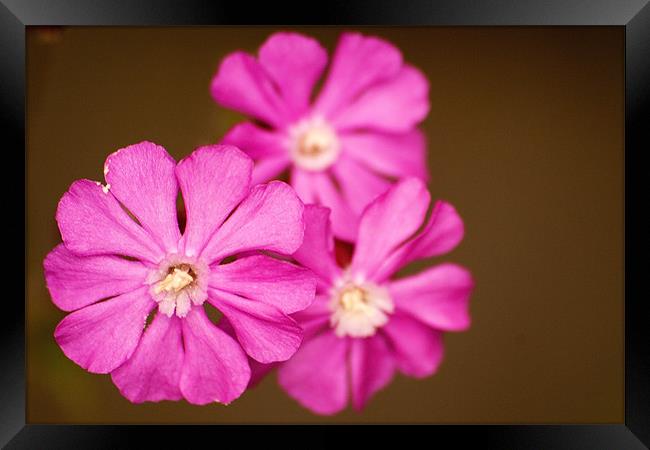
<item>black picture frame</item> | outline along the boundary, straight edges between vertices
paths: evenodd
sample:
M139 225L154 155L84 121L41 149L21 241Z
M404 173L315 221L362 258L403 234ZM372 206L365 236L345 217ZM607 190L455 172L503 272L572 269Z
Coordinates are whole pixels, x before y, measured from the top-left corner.
M650 150L650 7L647 0L445 0L375 0L371 2L344 0L296 3L266 2L255 3L196 0L0 0L0 94L5 170L21 177L9 157L25 157L25 31L29 25L197 25L254 24L373 25L490 26L517 25L611 25L625 27L625 400L625 422L616 424L550 425L463 425L339 427L303 426L296 430L311 443L341 442L336 434L360 431L378 440L388 437L435 444L441 440L453 440L454 445L514 449L636 449L650 446L650 363L647 298L643 296L644 266L639 262L646 255L648 222L641 211L648 202L643 190L648 171L642 160L644 151ZM223 437L224 432L236 432L241 438L240 445L261 432L279 438L279 433L289 431L284 427L203 426L193 427L46 425L25 424L25 308L16 295L6 292L2 299L0 354L0 443L8 448L131 448L139 437L150 445L170 446L179 438L186 443L190 430L192 442ZM14 236L24 233L28 223L13 220L5 237L19 245ZM17 201L15 181L5 181L7 194ZM27 282L25 278L25 300L27 296Z

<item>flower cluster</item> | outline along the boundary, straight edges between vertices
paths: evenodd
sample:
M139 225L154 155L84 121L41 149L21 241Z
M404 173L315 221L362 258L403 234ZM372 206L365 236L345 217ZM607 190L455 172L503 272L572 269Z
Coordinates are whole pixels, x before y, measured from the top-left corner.
M327 53L316 40L294 33L275 33L261 46L257 57L240 51L225 57L211 83L211 94L220 104L251 116L251 121L238 124L216 145L201 147L177 163L163 147L146 141L109 154L104 167L105 184L88 180L76 180L59 201L56 218L63 241L43 261L47 286L55 306L70 313L57 325L53 336L65 355L88 372L109 374L122 395L134 402L184 399L193 404L230 403L276 367L280 386L303 406L318 414L333 414L345 408L349 401L359 411L376 392L388 384L396 371L418 379L435 373L443 357L442 333L469 327L468 301L474 285L470 273L458 264L442 263L405 278L395 274L410 262L446 254L462 240L465 228L455 209L445 201L431 202L426 186L425 141L417 126L429 110L427 79L415 68L405 63L399 50L384 40L355 33L342 34L320 92L311 95L327 64ZM289 168L291 185L274 179ZM353 248L348 257L336 258L337 249ZM185 212L186 223L178 223L179 199ZM222 316L214 322L212 308Z

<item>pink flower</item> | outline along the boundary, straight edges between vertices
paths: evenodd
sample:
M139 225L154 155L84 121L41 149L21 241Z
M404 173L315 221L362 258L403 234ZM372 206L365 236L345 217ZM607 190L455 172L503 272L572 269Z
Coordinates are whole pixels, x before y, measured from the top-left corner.
M316 282L309 270L257 253L258 249L289 255L301 245L304 233L303 206L291 187L281 181L251 187L252 160L233 146L203 146L177 164L163 148L147 141L118 150L107 158L104 168L106 185L88 180L75 181L59 202L56 218L63 240L44 260L46 282L55 305L69 313L55 329L55 339L67 357L91 373L109 373L122 394L133 402L187 399L189 403L230 402L240 396L249 382L250 370L247 355L260 362L284 361L293 355L302 341L302 330L288 314L305 309L313 300ZM232 324L236 340L211 322L205 312L208 303L219 310ZM176 203L180 187L188 220L183 232L178 228ZM247 255L226 264L219 264L227 257L243 253ZM153 312L153 321L145 328L145 320Z
M308 205L305 210L306 231L304 243L293 257L319 275L316 298L311 307L294 315L305 331L305 341L293 358L279 365L278 379L281 386L302 405L319 414L333 414L345 408L350 394L355 409L360 411L373 394L389 383L395 371L417 378L426 377L436 372L443 355L443 332L464 330L469 327L468 303L473 284L470 272L455 264L443 263L406 278L390 279L398 270L410 262L443 254L451 250L461 241L464 231L463 224L452 205L440 201L436 203L430 218L422 230L416 233L423 223L430 201L425 185L417 179L411 178L399 182L369 205L361 216L357 244L349 266L343 270L335 262L328 233L328 210L320 206Z
M304 202L321 204L330 208L333 232L340 239L351 241L356 237L359 215L367 204L391 185L391 179L413 176L426 179L425 140L416 125L425 118L429 110L428 83L423 74L413 66L404 63L400 51L393 45L379 38L353 33L342 34L323 86L315 100L311 102L312 93L327 64L327 53L316 40L296 33L281 32L271 35L261 47L257 58L240 50L228 55L222 62L211 84L211 94L222 105L251 116L254 121L237 124L224 138L223 143L236 145L257 161L253 177L257 181L264 181L275 177L290 166L290 182Z

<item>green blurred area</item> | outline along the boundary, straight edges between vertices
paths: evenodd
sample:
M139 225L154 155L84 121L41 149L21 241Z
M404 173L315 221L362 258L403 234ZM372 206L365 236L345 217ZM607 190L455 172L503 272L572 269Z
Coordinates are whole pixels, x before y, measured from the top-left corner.
M280 391L273 375L230 405L193 406L181 401L133 405L121 396L107 375L88 374L64 356L52 338L54 327L66 315L53 305L43 282L42 259L61 240L53 217L60 197L76 178L102 179L103 159L118 148L147 139L162 145L177 159L187 156L196 146L215 142L242 117L217 106L209 96L209 83L222 56L237 49L254 52L275 27L114 28L110 27L29 28L27 37L27 198L28 204L27 403L29 423L291 423L325 422L498 423L622 422L623 416L623 31L621 27L475 28L367 28L362 31L388 38L402 49L406 60L422 69L431 82L431 112L422 126L428 136L431 196L453 202L466 222L466 238L458 249L443 258L470 267L478 285L470 303L474 324L468 332L446 335L446 357L437 375L421 381L400 377L373 399L361 415L348 410L333 417L314 416ZM342 28L310 27L299 30L316 37L331 51ZM408 272L422 269L434 261L416 263Z

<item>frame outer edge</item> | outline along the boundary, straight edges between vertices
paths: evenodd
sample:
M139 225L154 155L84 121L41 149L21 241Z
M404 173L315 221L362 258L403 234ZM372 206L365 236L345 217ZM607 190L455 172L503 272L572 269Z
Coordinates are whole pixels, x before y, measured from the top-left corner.
M625 179L625 259L626 263L625 274L625 423L629 430L646 446L650 446L650 362L648 355L647 299L643 292L647 292L644 281L647 277L647 264L648 244L647 233L650 223L639 210L650 203L647 193L647 165L642 163L643 154L650 148L650 132L648 121L650 114L650 29L650 3L648 3L626 24L625 73L626 94Z
M19 161L25 153L25 26L10 9L1 2L0 7L0 84L0 110L3 134L3 156L16 156ZM26 421L25 410L25 312L26 302L21 306L18 295L5 295L0 301L4 302L3 312L0 316L0 445L3 445L24 427ZM11 223L9 235L25 238L24 229L19 219ZM3 182L4 192L14 192L19 187L8 176ZM26 246L23 255L23 265L26 275ZM24 278L24 299L26 299L27 282ZM20 171L16 168L16 177L20 179ZM15 239L14 245L19 246L19 239ZM25 218L26 209L22 210ZM19 201L18 194L14 200Z

